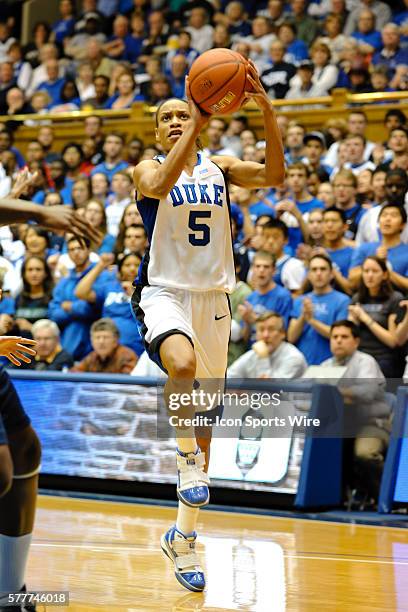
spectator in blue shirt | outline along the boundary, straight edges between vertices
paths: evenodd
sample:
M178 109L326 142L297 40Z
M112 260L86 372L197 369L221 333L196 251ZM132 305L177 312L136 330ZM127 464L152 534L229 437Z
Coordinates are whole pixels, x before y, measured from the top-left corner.
M165 58L165 73L169 75L170 69L171 71L172 59L177 55L183 55L186 59L189 69L193 62L199 55L198 50L191 48L191 34L187 30L183 30L179 32L177 40L178 41L178 45L177 49L171 49L167 54Z
M284 59L286 62L297 65L303 60L308 59L309 55L306 43L296 38L297 31L296 26L292 23L284 22L279 26L277 34L279 39L286 47L286 52Z
M102 273L114 262L113 254L104 253L97 264L84 276L76 287L75 294L79 299L83 299L92 304L96 304L101 310L103 318L111 318L117 326L120 336L120 343L134 350L139 357L144 350L144 342L139 333L134 321L130 304L132 294L134 290L132 283L137 274L142 259L137 253L131 253L118 257L118 272L116 276L111 277L109 281L104 283L96 282Z
M383 45L383 49L373 55L371 62L374 66L379 64L384 65L389 69L390 75L394 75L398 67L404 65L408 65L408 50L400 48L400 31L398 26L393 23L387 23L381 31Z
M72 142L65 145L62 151L62 158L64 166L64 171L65 177L64 186L60 191L61 196L63 199L64 204L71 204L72 200L72 188L75 181L80 176L80 167L83 161L83 153L80 145L74 142Z
M52 100L52 104L56 104L60 97L62 87L65 81L65 78L59 78L59 65L57 59L50 59L46 61L45 65L47 76L47 80L40 83L36 89L36 91L46 91Z
M323 248L334 264L333 270L333 274L336 285L340 290L351 295L351 288L348 279L349 271L354 250L350 243L345 240L344 235L347 228L347 219L343 210L333 206L323 210L323 222L322 226L323 232Z
M183 99L185 96L185 78L188 73L188 65L185 56L181 55L177 55L173 57L171 65L171 70L168 77L173 94L175 97Z
M59 5L59 10L61 18L54 23L51 28L53 33L55 42L58 44L62 44L65 38L71 35L74 29L75 21L74 13L75 13L74 5L72 0L60 0Z
M118 133L109 133L106 138L103 147L103 151L105 156L105 160L94 168L91 173L91 176L97 173L101 173L108 177L109 183L111 182L114 174L119 171L128 168L128 163L123 159L124 153L124 147L125 141L123 136Z
M304 355L309 365L317 365L331 356L329 339L330 335L330 327L336 320L347 318L350 299L344 294L333 289L331 285L333 278L333 265L331 259L324 255L315 255L310 260L308 278L314 290L294 300L288 332L288 341L294 343Z
M90 252L88 240L72 237L68 242L68 253L75 265L69 276L61 279L54 289L53 296L48 309L48 318L56 322L61 330L61 343L64 349L70 353L76 360L80 360L92 350L89 331L91 323L99 317L98 309L94 305L79 299L75 295L75 288L84 275L93 267L89 259ZM105 282L110 275L105 275L100 282Z
M105 106L106 109L119 109L130 108L135 101L142 98L139 94L135 82L133 74L130 70L127 70L119 76L117 80L117 92L106 101Z
M255 341L255 330L254 325L258 316L267 311L272 311L276 312L282 316L287 327L292 306L292 298L290 292L285 288L277 284L273 279L275 271L274 257L269 253L260 250L254 257L252 265L252 280L253 286L257 288L246 299L246 304L238 307L244 325L243 337L250 340L251 344Z
M367 53L372 53L375 51L379 51L382 47L382 40L381 33L375 29L375 24L376 18L374 13L370 9L366 8L361 10L358 19L358 29L350 35L359 42L361 51Z
M385 204L382 208L379 214L379 227L382 238L382 241L363 243L354 252L351 263L350 280L355 288L361 278L361 267L366 258L371 255L375 255L380 258L388 261L391 267L390 276L391 282L399 288L403 290L408 290L408 245L401 243L401 234L407 222L407 213L404 207L401 207L394 204Z

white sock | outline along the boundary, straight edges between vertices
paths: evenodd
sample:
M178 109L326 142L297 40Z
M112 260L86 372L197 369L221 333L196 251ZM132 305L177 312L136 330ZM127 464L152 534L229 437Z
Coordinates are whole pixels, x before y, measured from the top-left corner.
M13 537L0 534L0 592L17 592L21 590L25 582L25 575L26 567L32 536L32 534L27 534L23 536Z
M185 535L191 534L195 530L197 523L200 508L191 508L180 502L179 502L178 506L178 510L176 524L176 528Z
M198 447L197 445L196 438L194 437L189 437L179 436L181 437L176 436L177 445L179 450L183 453L197 452L196 451Z

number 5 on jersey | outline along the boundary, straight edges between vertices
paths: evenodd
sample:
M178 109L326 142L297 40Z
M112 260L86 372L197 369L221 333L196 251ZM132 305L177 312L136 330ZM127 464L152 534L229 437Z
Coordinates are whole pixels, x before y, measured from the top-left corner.
M210 227L205 223L199 222L203 219L207 219L211 218L211 211L190 211L188 227L194 232L189 234L189 241L191 245L196 246L205 246L209 244L210 240Z

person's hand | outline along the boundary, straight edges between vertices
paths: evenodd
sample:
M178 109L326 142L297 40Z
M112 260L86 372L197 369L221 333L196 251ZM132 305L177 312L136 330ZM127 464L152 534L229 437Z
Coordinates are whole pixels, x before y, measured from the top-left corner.
M63 301L61 304L62 309L66 312L71 312L72 308L72 301Z
M193 99L191 94L189 80L188 75L185 81L185 85L186 95L189 106L190 114L193 122L200 132L204 125L209 121L210 115L201 110L198 106Z
M3 337L0 337L0 355L5 356L12 363L17 366L21 366L21 362L30 363L32 356L35 356L36 352L31 346L35 346L37 344L35 340L25 338L17 336L7 336Z
M404 299L399 302L399 306L404 307L407 309L407 313L408 311L408 299Z
M327 257L329 257L329 256L325 248L321 246L314 246L311 250L311 256L319 255L323 255Z
M313 317L313 303L311 299L309 298L304 298L302 308L302 313L306 321L310 321Z
M301 213L299 209L293 201L288 199L283 199L285 200L281 200L276 206L275 209L276 213L281 214L279 213L287 212L291 214L296 218L298 219L301 217Z
M371 320L369 316L361 305L357 303L358 304L351 305L348 307L349 313L354 320L366 324L370 323Z
M377 248L376 252L376 256L381 259L387 259L387 253L388 255L387 247L383 246L385 245L381 245Z
M297 248L296 251L296 258L297 258L303 261L307 261L310 259L312 252L312 246L302 243L300 243Z
M261 250L264 244L265 240L264 236L261 234L257 234L253 236L252 236L250 240L250 247L257 251Z
M6 313L2 313L1 315L0 313L0 335L6 334L10 332L13 327L14 323L14 319L11 315Z
M269 98L260 80L258 72L252 60L248 60L247 71L247 85L245 91L245 99L243 103L249 98L254 100L257 105L263 110L272 109L272 106Z
M129 296L133 295L134 289L133 285L131 281L122 281L122 287L125 293Z
M114 263L115 258L113 253L103 253L99 256L100 258L98 264L100 266L104 268L102 269L106 269Z
M252 306L249 302L245 301L245 303L243 304L238 305L238 311L241 317L244 322L251 325L255 323L256 319L257 318Z
M34 172L32 175L27 168L25 168L17 174L16 179L14 183L10 192L10 197L18 199L22 195L27 193L30 187L34 186L39 176L39 172Z
M385 152L385 148L383 144L381 143L376 143L373 149L372 154L373 161L376 166L383 162Z
M76 211L65 205L58 205L50 207L42 207L41 211L38 217L38 222L44 227L48 229L62 230L66 232L72 232L74 235L87 238L99 244L102 242L103 236L101 232L95 228Z

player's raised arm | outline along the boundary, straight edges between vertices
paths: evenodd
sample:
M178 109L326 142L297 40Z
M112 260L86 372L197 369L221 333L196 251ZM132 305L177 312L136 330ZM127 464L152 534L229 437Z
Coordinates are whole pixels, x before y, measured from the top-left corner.
M253 98L263 113L266 146L265 155L265 164L253 162L245 162L231 156L215 156L210 158L225 171L231 183L241 187L250 188L272 187L281 185L285 177L284 152L281 134L276 119L275 111L260 81L259 76L253 62L249 61L248 80L252 87L252 91L246 92L247 97Z
M186 86L188 101L174 98L166 101L159 107L156 117L156 138L167 155L162 163L149 160L140 162L135 168L133 177L136 189L139 194L160 199L165 197L173 187L185 167L189 165L194 166L197 160L197 139L203 126L207 122L208 116L202 112L192 100L189 91L189 86L187 77Z
M32 347L37 344L35 340L16 336L0 336L0 355L8 358L10 362L17 366L20 366L22 361L26 363L31 363L31 357L35 356L36 352Z

